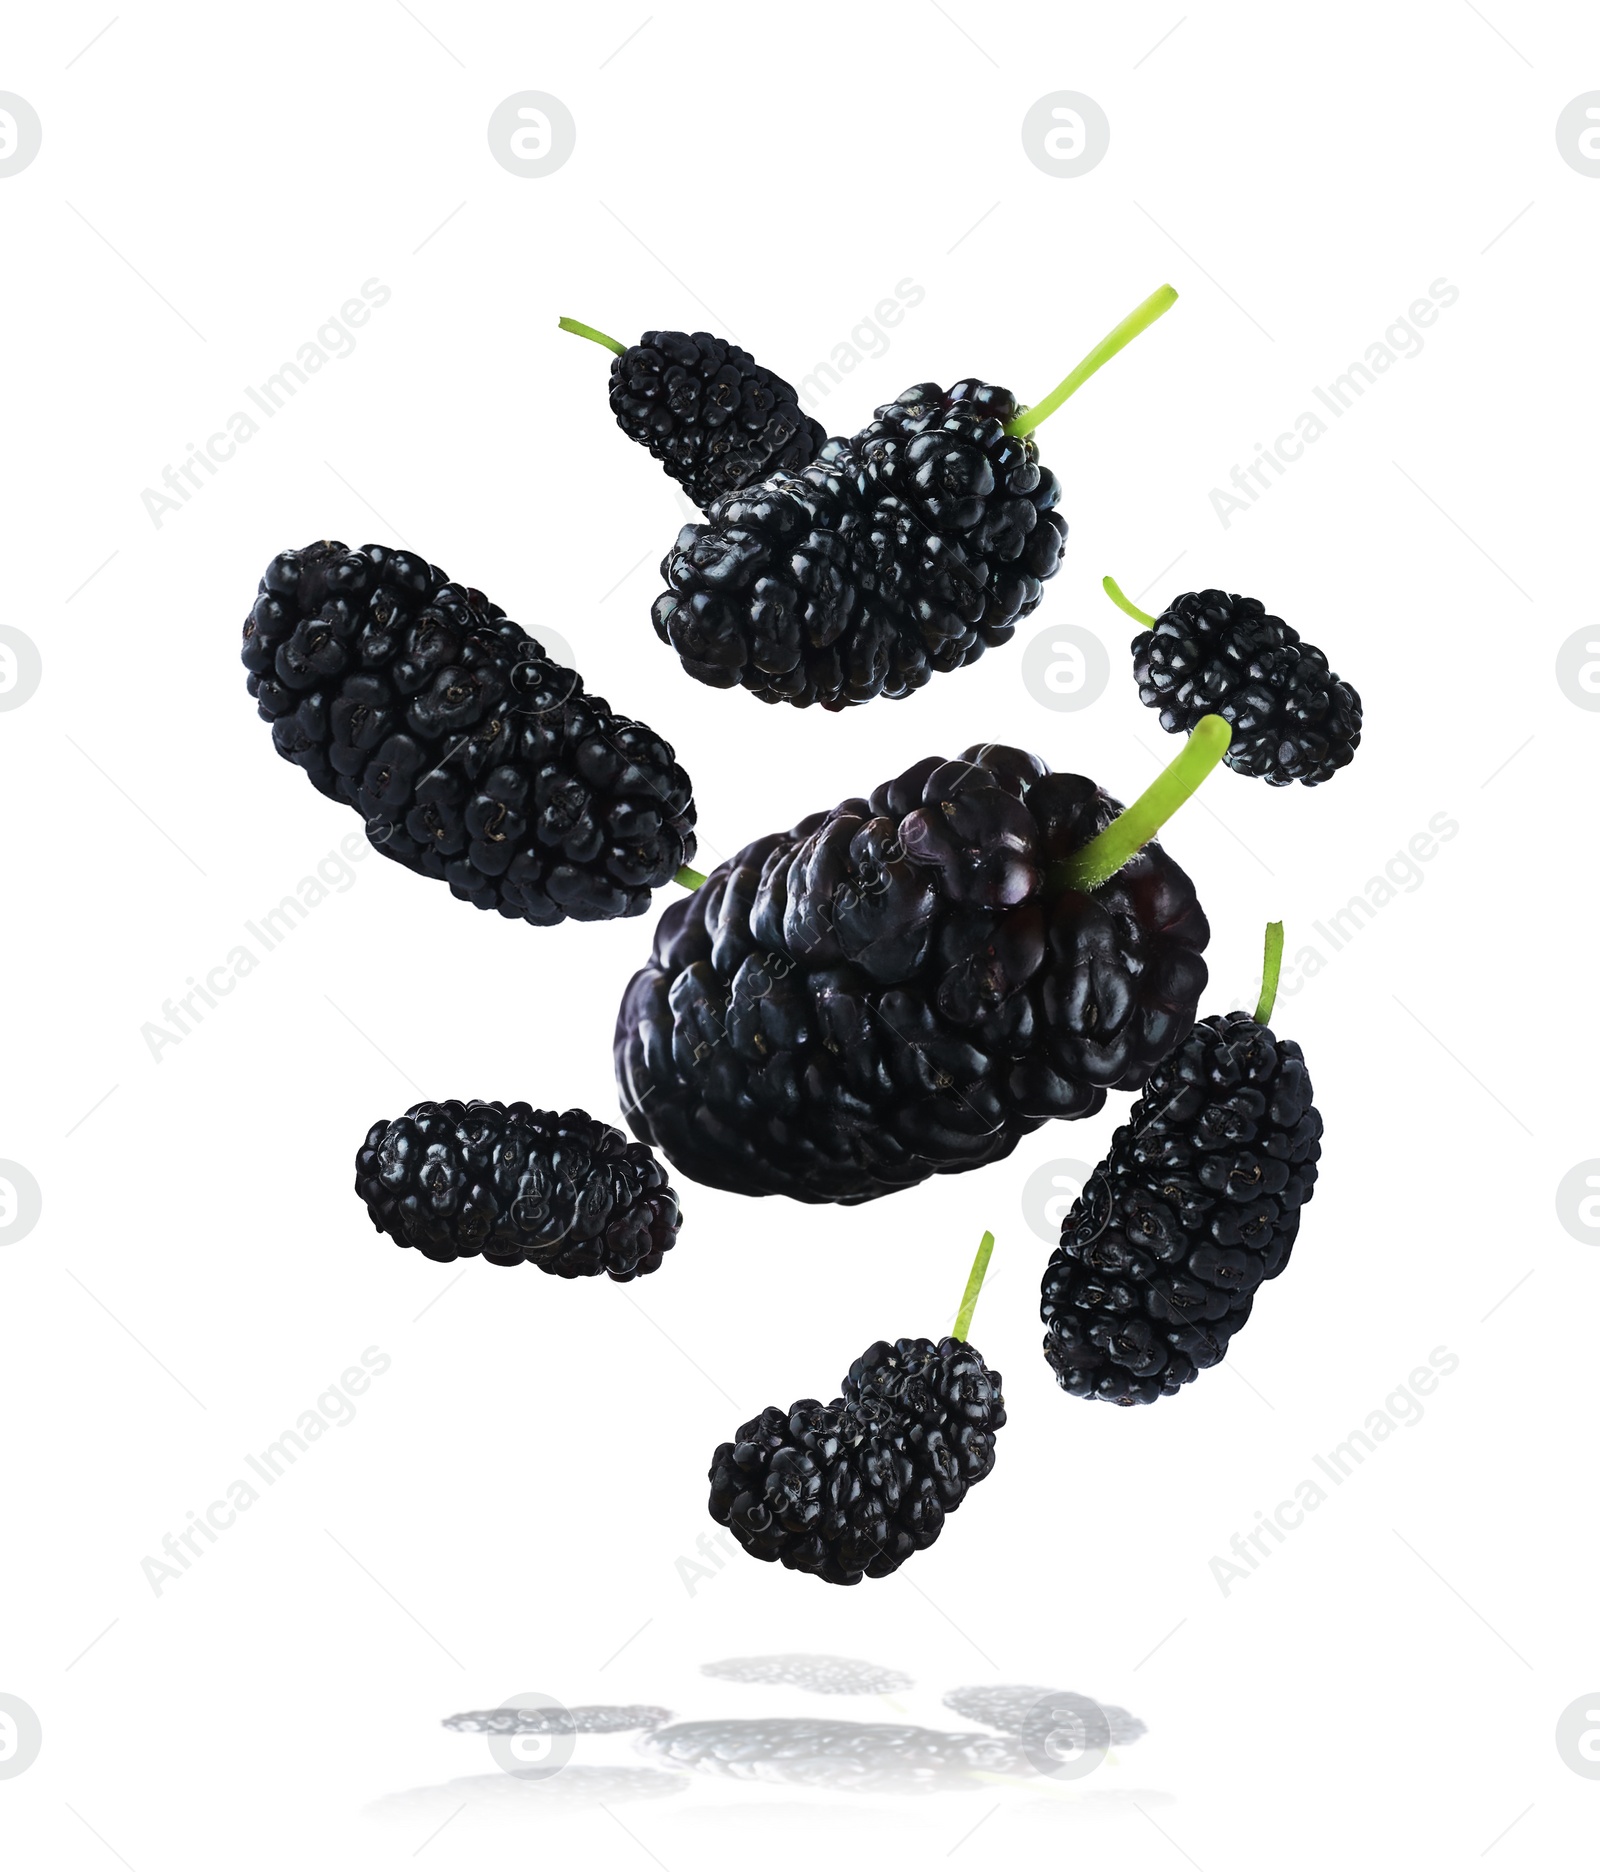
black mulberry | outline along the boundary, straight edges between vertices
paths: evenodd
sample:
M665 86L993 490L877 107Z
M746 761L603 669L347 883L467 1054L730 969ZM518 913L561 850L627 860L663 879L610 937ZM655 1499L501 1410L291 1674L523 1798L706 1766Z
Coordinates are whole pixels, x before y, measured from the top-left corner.
M646 448L697 505L705 510L718 498L780 471L801 468L818 454L826 438L821 425L801 412L795 388L737 345L705 332L649 331L627 348L575 320L561 319L562 328L591 338L614 351L609 388L609 404L621 430Z
M996 1433L1006 1420L1000 1377L964 1339L994 1239L984 1235L953 1334L936 1343L925 1338L877 1342L855 1361L831 1404L803 1398L786 1410L770 1406L717 1449L710 1470L710 1513L752 1556L844 1586L885 1576L937 1539L946 1519L994 1465Z
M1225 1357L1232 1337L1248 1320L1258 1288L1286 1267L1317 1176L1322 1124L1301 1049L1266 1026L1277 970L1269 934L1269 988L1257 1013L1206 1017L1155 1072L1067 1217L1041 1286L1045 1354L1062 1388L1072 1395L1132 1406L1170 1395Z
M621 1282L654 1272L676 1240L681 1213L664 1171L649 1149L578 1109L558 1114L522 1103L450 1100L415 1104L402 1117L373 1124L356 1159L356 1188L377 1230L441 1263L477 1254L502 1267L526 1262L565 1279L604 1273Z
M1187 733L1204 714L1219 714L1234 731L1226 763L1242 775L1263 778L1270 786L1319 785L1351 762L1362 737L1362 703L1354 687L1331 672L1325 654L1253 598L1212 590L1180 594L1154 620L1130 603L1108 577L1104 588L1119 606L1146 625L1132 643L1133 667L1141 702L1158 711L1161 725L1168 733Z
M660 1147L685 1175L738 1193L854 1203L1000 1159L1048 1119L1096 1113L1108 1088L1135 1089L1191 1028L1204 982L1208 926L1189 878L1158 844L1144 842L1227 744L1224 725L1202 732L1128 814L1094 783L1008 746L977 745L956 761L931 756L873 792L748 845L660 918L651 961L629 983L619 1012L614 1050L621 1103L637 1136ZM1072 870L1130 825L1139 829L1112 874L1078 886Z
M323 541L273 559L243 630L249 689L282 757L303 767L320 791L360 811L375 849L413 870L447 881L457 898L539 925L636 915L695 853L693 788L669 745L647 727L616 714L480 592L455 584L417 554L370 544L354 552L339 542Z
M745 687L766 702L839 709L883 695L903 699L941 672L954 671L1009 640L1059 566L1066 534L1057 476L1040 462L1031 431L1073 390L1174 301L1166 286L1130 315L1042 402L1024 410L1009 391L976 378L912 385L853 437L831 437L802 462L784 462L713 500L706 523L686 526L660 568L669 588L653 606L654 627L692 676L716 688Z

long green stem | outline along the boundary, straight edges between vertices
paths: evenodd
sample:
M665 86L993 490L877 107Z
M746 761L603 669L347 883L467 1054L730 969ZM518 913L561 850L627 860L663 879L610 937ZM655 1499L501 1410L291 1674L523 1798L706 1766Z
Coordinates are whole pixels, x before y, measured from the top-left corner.
M1176 290L1168 283L1157 289L1104 337L1044 399L1019 413L1006 426L1007 433L1024 437L1035 429L1108 361L1165 312L1178 298Z
M557 321L560 329L582 336L609 349L619 355L625 353L626 347L606 334L593 327L571 318L562 317Z
M1268 922L1265 932L1262 986L1254 1016L1255 1021L1263 1026L1270 1023L1280 979L1284 942L1283 924L1279 922Z
M707 875L685 864L676 872L672 881L679 886L691 890L698 889L707 882Z
M1155 618L1128 599L1112 576L1106 575L1102 581L1103 588L1109 598L1126 614L1147 629L1155 624Z
M1145 846L1200 785L1225 754L1231 742L1231 727L1221 716L1202 716L1179 754L1144 792L1103 831L1070 857L1051 869L1051 882L1065 888L1088 891L1109 879Z
M955 1339L963 1341L967 1339L973 1314L977 1303L994 1245L994 1235L986 1230L981 1240L971 1268L952 1335Z

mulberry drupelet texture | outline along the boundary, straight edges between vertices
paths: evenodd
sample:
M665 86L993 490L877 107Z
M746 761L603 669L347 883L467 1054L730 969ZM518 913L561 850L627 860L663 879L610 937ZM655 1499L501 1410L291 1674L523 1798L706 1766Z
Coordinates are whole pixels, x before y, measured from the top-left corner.
M1113 329L1046 398L1024 410L1009 391L976 378L913 385L854 436L824 438L820 426L801 415L793 390L736 348L706 334L650 333L632 349L572 318L559 324L618 353L612 367L612 405L624 430L651 448L707 512L707 522L686 527L661 565L669 588L653 606L654 628L695 678L717 688L745 687L766 702L839 709L883 695L899 699L1008 640L1059 566L1067 527L1057 511L1061 483L1039 460L1032 430L1176 300L1163 286Z
M1208 589L1179 595L1132 640L1133 668L1142 703L1158 711L1162 727L1170 733L1189 732L1200 717L1214 712L1230 723L1234 735L1225 762L1236 771L1275 786L1322 784L1351 762L1361 739L1362 703L1354 688L1331 671L1325 654L1253 598ZM1106 580L1107 593L1133 616L1145 618Z
M716 1450L710 1470L710 1513L752 1556L844 1586L887 1575L939 1537L945 1519L993 1469L996 1433L1007 1421L1000 1378L965 1339L993 1243L993 1235L984 1234L953 1333L937 1343L922 1338L877 1342L855 1361L831 1404L803 1398L786 1410L770 1406Z
M802 413L794 387L733 343L705 332L651 331L614 358L610 374L609 404L622 431L644 446L703 511L721 497L777 472L801 469L818 454L826 438L822 425Z
M480 592L457 584L415 553L370 544L356 551L325 540L273 559L244 628L243 656L252 693L282 757L303 767L320 791L359 810L375 849L411 869L447 881L456 897L539 925L636 915L695 853L693 788L669 745L647 727L616 714Z
M503 1267L525 1262L564 1278L602 1274L623 1282L655 1271L676 1239L681 1213L663 1169L648 1149L578 1109L558 1114L519 1102L449 1101L417 1103L401 1117L373 1124L356 1159L356 1186L378 1231L438 1262L476 1255Z
M838 709L883 695L903 699L936 674L958 669L1010 638L1060 564L1067 526L1055 510L1062 489L1030 438L1006 433L1019 408L1010 391L966 378L949 387L919 383L876 411L873 423L853 437L832 437L804 466L783 469L714 501L706 523L686 526L661 566L669 587L652 608L655 628L692 676L715 687L744 686L764 701Z
M1103 882L1082 890L1060 882L1061 868L1119 815L1119 805L1086 777L1052 772L1022 750L988 743L951 760L931 756L875 790L745 847L659 920L652 959L627 986L614 1043L621 1103L637 1136L659 1146L686 1176L743 1194L855 1203L1000 1159L1047 1120L1097 1112L1108 1088L1134 1089L1190 1029L1204 982L1208 926L1188 876L1152 842Z
M1252 1016L1240 1012L1205 1018L1157 1070L1068 1215L1042 1284L1045 1353L1060 1385L1072 1395L1132 1406L1170 1395L1224 1358L1233 1335L1248 1321L1257 1289L1286 1267L1317 1173L1322 1126L1301 1049Z

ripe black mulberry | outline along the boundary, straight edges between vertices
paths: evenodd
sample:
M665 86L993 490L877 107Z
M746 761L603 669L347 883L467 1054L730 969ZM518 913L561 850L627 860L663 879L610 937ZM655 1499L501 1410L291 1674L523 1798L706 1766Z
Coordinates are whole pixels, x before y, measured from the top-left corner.
M1042 401L1024 410L1009 391L975 377L911 386L853 437L831 436L800 456L792 429L799 406L783 403L771 468L715 489L695 458L688 464L696 490L712 494L705 522L685 527L660 568L668 586L652 607L655 629L694 678L719 689L743 686L766 702L840 709L883 695L897 700L1007 641L1040 601L1043 583L1058 570L1066 535L1057 476L1041 464L1032 432L1075 389L1176 300L1165 286L1127 317ZM657 424L669 436L674 420L666 371L647 360L635 398L624 393L618 421L643 441ZM714 339L685 338L679 392L699 451L705 402L694 357ZM623 353L613 365L613 407L620 378L632 383L631 352L589 327L564 319L562 325ZM741 361L721 388L727 403L744 396ZM740 475L750 454L730 439L727 451ZM763 415L758 397L748 421Z
M325 540L273 559L244 628L243 656L252 695L282 757L303 767L318 790L360 811L375 849L413 870L446 881L459 899L540 925L638 915L695 853L693 787L665 740L585 692L581 677L547 657L538 642L476 590L458 585L415 553L372 545L356 550Z
M650 331L612 360L608 401L621 430L646 448L703 511L723 496L780 471L799 470L819 453L826 438L822 425L802 413L795 388L734 343L704 332Z
M1146 843L1102 883L1075 889L1060 876L1119 815L1119 804L1084 776L1054 773L1019 749L986 743L953 761L931 756L872 792L748 845L660 918L652 958L625 990L615 1034L615 1060L622 1105L637 1136L660 1147L684 1175L737 1193L854 1203L997 1160L1049 1119L1098 1112L1109 1088L1136 1089L1191 1028L1204 982L1208 925L1188 876L1156 843ZM1206 735L1200 735L1138 804L1158 796Z
M1155 1072L1067 1217L1042 1282L1045 1355L1063 1389L1075 1396L1131 1406L1170 1396L1225 1356L1232 1338L1249 1318L1258 1288L1286 1267L1317 1178L1322 1123L1301 1049L1265 1025L1266 1013L1206 1017Z
M752 1556L844 1586L886 1576L938 1538L946 1520L994 1467L996 1434L1006 1421L1001 1379L965 1339L994 1240L984 1235L953 1334L936 1343L922 1338L876 1342L853 1363L832 1403L803 1398L786 1410L770 1406L716 1450L709 1473L711 1514Z
M1132 642L1133 667L1141 702L1158 711L1161 725L1168 733L1187 733L1204 714L1219 714L1234 731L1226 762L1233 770L1276 786L1321 784L1350 763L1361 740L1362 706L1357 690L1330 670L1326 655L1253 598L1212 590L1180 594L1153 621L1129 603L1108 578L1105 588L1124 610L1148 623Z
M558 1114L522 1102L448 1101L418 1103L399 1118L374 1123L356 1159L356 1188L377 1230L441 1263L476 1255L503 1267L525 1262L563 1278L604 1274L623 1282L656 1271L676 1240L681 1212L664 1170L648 1148L577 1109Z

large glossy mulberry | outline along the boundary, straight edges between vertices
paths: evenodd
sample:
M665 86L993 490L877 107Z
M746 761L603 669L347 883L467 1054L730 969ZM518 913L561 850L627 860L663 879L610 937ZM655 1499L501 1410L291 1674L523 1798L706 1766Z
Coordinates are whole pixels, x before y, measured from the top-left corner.
M1068 1215L1043 1280L1044 1351L1061 1387L1075 1396L1134 1406L1170 1395L1224 1357L1232 1337L1248 1319L1258 1288L1285 1268L1316 1181L1322 1126L1301 1049L1247 1014L1205 1018L1157 1070Z
M614 358L610 373L609 404L623 432L646 447L698 506L705 510L720 497L781 470L799 470L818 454L826 438L821 425L801 412L795 389L735 344L705 332L651 331Z
M1204 982L1208 926L1189 878L1155 842L1091 892L1057 886L1054 869L1115 818L1120 805L1084 776L1055 773L1020 749L977 745L955 761L931 756L872 792L748 845L660 918L652 958L625 990L614 1039L620 1098L636 1136L658 1145L686 1176L740 1193L854 1203L1000 1159L1046 1120L1097 1112L1108 1088L1135 1089L1191 1028Z
M842 1585L885 1576L938 1538L946 1519L994 1466L995 1434L1006 1420L1000 1377L964 1339L879 1341L855 1361L831 1404L804 1398L785 1410L770 1406L717 1449L710 1470L710 1512L753 1556Z
M628 1141L621 1132L576 1109L559 1114L520 1103L445 1100L417 1103L400 1118L374 1123L356 1159L356 1187L377 1230L439 1262L475 1255L505 1267L525 1262L565 1278L605 1273L620 1282L654 1272L677 1238L679 1206L662 1167L645 1146Z
M1253 598L1209 590L1181 594L1132 642L1133 668L1142 703L1159 711L1162 728L1172 733L1188 733L1203 715L1217 713L1230 724L1234 735L1224 760L1233 770L1276 786L1321 784L1351 761L1361 740L1362 704L1356 689L1332 673L1323 652Z
M705 524L686 525L661 567L669 588L654 604L654 626L693 676L715 687L743 686L767 702L838 709L883 695L898 699L1008 641L1060 564L1067 526L1056 510L1061 483L1039 460L1035 441L1005 432L1019 405L1008 390L966 378L946 389L931 383L913 385L854 437L832 437L805 467L782 470L715 501Z
M692 786L669 745L647 727L616 714L480 592L457 584L415 553L370 544L355 552L333 540L274 558L244 627L243 657L252 693L282 757L303 767L319 790L359 811L375 849L411 869L447 881L456 897L540 925L637 915L695 852Z

